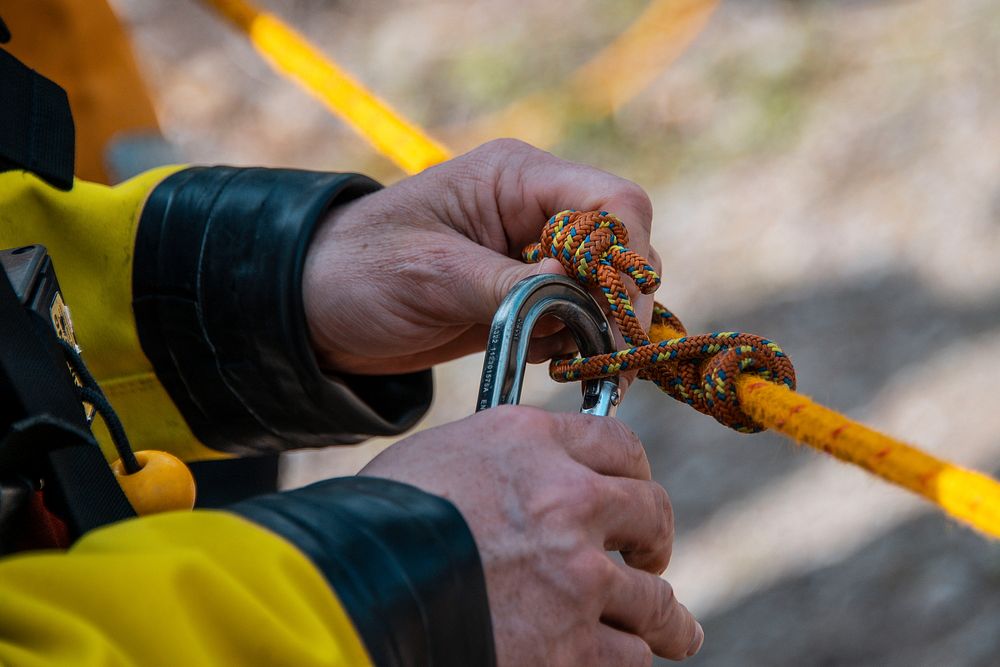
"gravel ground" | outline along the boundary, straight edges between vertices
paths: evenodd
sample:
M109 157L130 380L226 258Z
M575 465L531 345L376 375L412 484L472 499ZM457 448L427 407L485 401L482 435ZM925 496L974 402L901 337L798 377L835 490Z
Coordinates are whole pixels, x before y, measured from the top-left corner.
M996 0L826 1L728 0L690 50L640 95L603 120L576 120L555 153L606 167L638 181L651 193L656 213L654 241L667 264L660 297L693 329L753 330L780 342L795 362L801 390L840 410L965 464L1000 473L1000 419L994 384L1000 365L1000 8ZM677 549L667 577L704 623L707 639L695 665L1000 665L1000 547L940 517L922 503L859 472L792 446L774 435L738 436L647 387L635 387L619 413L646 442L656 478L671 492L677 517ZM296 25L407 114L459 141L461 125L559 81L597 44L618 32L644 3L390 0L362 3L273 0L266 5ZM366 171L389 182L401 176L293 86L273 75L248 46L191 0L114 0L132 26L167 135L194 161L282 165ZM438 368L435 407L421 429L470 414L482 359L473 356ZM300 453L286 459L286 485L354 471L390 441L378 440L356 448ZM536 367L525 391L534 405L574 410L576 391L554 387Z

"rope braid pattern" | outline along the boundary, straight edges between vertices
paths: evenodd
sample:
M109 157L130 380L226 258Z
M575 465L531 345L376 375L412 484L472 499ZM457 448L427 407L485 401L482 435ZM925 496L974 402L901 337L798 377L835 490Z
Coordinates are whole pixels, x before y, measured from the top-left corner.
M569 210L553 215L543 230L541 241L524 249L524 261L535 262L551 256L583 284L601 289L629 348L611 354L552 360L549 373L555 381L566 382L610 376L626 370L638 370L638 377L654 381L660 389L736 430L747 433L771 428L797 441L857 466L926 498L953 517L994 538L1000 538L1000 482L987 475L951 463L864 426L795 392L795 374L790 360L775 343L755 335L738 332L719 332L689 336L680 321L660 304L655 304L649 335L644 332L619 274L630 275L642 293L649 294L659 286L660 278L646 260L627 248L628 234L620 219L604 211L580 212Z
M583 285L600 288L606 298L613 316L629 348L608 354L554 360L550 366L550 376L560 383L611 376L625 370L638 370L640 378L653 381L661 390L737 431L751 433L764 429L741 409L735 382L740 373L750 373L795 389L795 374L790 360L776 343L755 335L739 332L719 332L689 336L678 318L660 304L655 304L651 332L659 332L661 340L651 342L635 314L631 299L621 279L621 273L628 274L643 294L650 294L660 286L660 278L645 259L627 248L628 234L622 222L615 216L605 211L579 212L568 209L553 216L543 229L541 241L524 248L523 257L526 262L538 262L544 257L553 257Z

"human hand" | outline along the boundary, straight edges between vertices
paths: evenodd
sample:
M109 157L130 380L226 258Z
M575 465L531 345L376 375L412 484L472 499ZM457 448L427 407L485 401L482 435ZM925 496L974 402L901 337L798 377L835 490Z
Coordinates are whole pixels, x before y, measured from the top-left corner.
M665 489L650 480L650 469L643 447L633 432L613 418L551 413L522 406L501 406L451 424L417 433L385 450L361 471L362 475L395 479L450 499L462 513L476 540L484 567L499 665L650 665L652 653L679 661L699 650L705 634L695 619L675 598L671 586L659 576L669 561L673 538L672 510ZM613 561L605 550L621 551L626 565Z
M565 161L515 140L498 140L334 210L318 229L307 255L303 284L306 315L312 340L321 365L332 370L376 374L397 373L418 370L483 349L492 317L504 296L520 279L541 273L564 273L556 259L528 266L519 260L522 247L537 240L548 218L566 208L609 210L628 226L631 248L659 268L659 259L649 246L652 205L643 190L633 183L594 168ZM572 350L569 337L551 322L536 328L531 357L536 362ZM653 300L628 286L641 322L649 323Z

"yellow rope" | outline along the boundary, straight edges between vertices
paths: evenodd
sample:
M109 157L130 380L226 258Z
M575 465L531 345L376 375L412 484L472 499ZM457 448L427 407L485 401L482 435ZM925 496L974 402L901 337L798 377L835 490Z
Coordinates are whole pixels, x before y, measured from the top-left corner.
M758 424L841 460L858 466L887 481L912 491L940 507L944 512L991 537L1000 539L1000 482L991 477L935 457L919 449L881 433L817 403L808 397L787 387L748 374L739 376L736 381L736 393L741 409ZM650 327L649 337L652 342L674 339L684 334L662 323Z
M910 490L938 505L951 516L994 538L1000 538L1000 482L986 475L954 465L856 422L813 401L809 398L786 387L744 374L736 380L737 396L744 411L761 425L846 462L857 465L890 482Z
M245 0L204 0L248 36L253 45L278 70L298 83L369 142L377 151L393 160L403 171L413 174L450 158L449 151L382 101L314 47L303 37L272 15L264 12Z

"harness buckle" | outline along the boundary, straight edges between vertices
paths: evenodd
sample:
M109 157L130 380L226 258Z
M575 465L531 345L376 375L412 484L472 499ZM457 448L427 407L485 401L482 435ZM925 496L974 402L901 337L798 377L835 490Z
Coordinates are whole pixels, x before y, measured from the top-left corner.
M520 398L532 329L543 316L552 315L561 320L570 331L582 355L589 356L615 352L617 347L608 319L591 295L571 279L561 275L545 274L524 279L516 284L502 302L493 319L487 344L476 412L506 404L517 404ZM618 375L585 381L583 385L583 402L580 413L612 417L620 400Z

